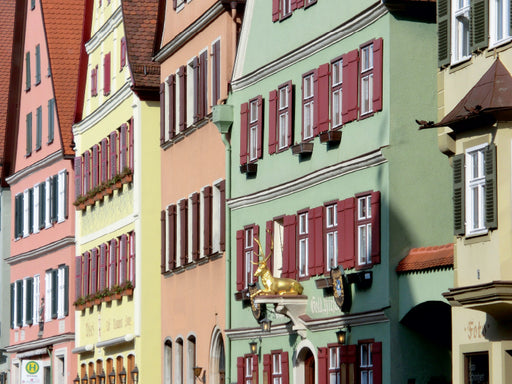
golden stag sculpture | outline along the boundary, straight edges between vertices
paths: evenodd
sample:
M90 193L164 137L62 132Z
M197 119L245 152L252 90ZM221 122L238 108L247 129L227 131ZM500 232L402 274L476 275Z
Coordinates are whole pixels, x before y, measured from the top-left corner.
M259 289L251 294L251 298L257 295L300 295L303 291L302 285L294 279L274 277L268 268L266 263L272 254L273 248L273 243L269 255L257 263L250 261L259 267L254 274L255 277L260 277L263 289ZM254 238L259 247L260 253L257 255L259 259L263 254L262 247L258 239Z

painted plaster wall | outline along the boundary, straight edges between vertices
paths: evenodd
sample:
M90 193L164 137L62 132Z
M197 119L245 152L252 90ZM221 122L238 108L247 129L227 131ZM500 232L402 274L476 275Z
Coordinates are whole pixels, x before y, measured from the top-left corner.
M0 308L3 308L0 312L0 342L2 346L8 345L10 336L10 311L5 309L10 307L10 292L9 288L10 282L10 268L7 263L2 262L0 270ZM0 191L0 240L1 258L4 259L10 256L10 231L11 209L11 195L10 190L3 187ZM0 371L5 372L9 370L10 359L8 354L4 354L0 359Z

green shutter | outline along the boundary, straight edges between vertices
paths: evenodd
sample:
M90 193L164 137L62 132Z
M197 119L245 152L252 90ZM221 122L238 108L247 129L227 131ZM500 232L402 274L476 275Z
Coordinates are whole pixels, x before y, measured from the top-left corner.
M22 280L18 280L17 282L16 280L16 307L16 325L20 327L22 324L23 306L22 308L23 302L23 282Z
M35 0L31 0L31 10L35 9Z
M465 231L465 187L464 158L465 160L464 154L459 154L453 157L453 198L454 220L454 235L464 235Z
M27 114L26 119L26 154L27 156L31 154L32 148L32 114L31 112Z
M48 102L48 143L49 143L53 142L54 138L54 111L55 99L50 99Z
M470 34L471 44L470 48L472 52L486 48L488 45L488 20L489 16L488 7L488 0L471 0L470 23Z
M15 198L15 238L17 238L21 235L19 233L20 221L20 217L19 200L20 195L16 195Z
M37 109L36 117L37 121L36 134L36 145L35 150L41 149L42 139L42 108L40 105Z
M36 85L40 83L41 81L41 70L40 51L40 46L39 43L36 47L35 51L36 67L35 83Z
M50 178L50 220L52 223L57 221L58 215L58 175L56 175Z
M14 314L15 308L15 285L16 284L12 283L10 285L10 319L11 329L14 328L15 324L14 317L15 319L15 312Z
M27 52L26 55L26 64L25 62L26 70L26 90L29 90L31 87L31 77L30 58L30 52Z
M65 266L64 269L64 316L68 316L69 312L69 266Z
M58 312L58 271L57 269L53 269L52 271L51 269L51 313L52 319L53 319L57 318Z
M509 0L509 31L508 30L509 36L512 36L512 22L510 22L511 19L512 21L512 0Z
M47 183L43 182L39 184L39 228L42 229L45 227L45 223L46 203L46 192L45 194L46 188L45 189Z
M29 325L33 324L33 293L34 295L33 288L33 278L28 278L26 281L26 296L25 300L26 310L26 317L25 322Z
M438 22L438 66L441 67L450 64L450 0L437 0Z
M486 228L491 229L497 228L497 206L496 169L496 147L494 144L490 144L485 151L485 222Z

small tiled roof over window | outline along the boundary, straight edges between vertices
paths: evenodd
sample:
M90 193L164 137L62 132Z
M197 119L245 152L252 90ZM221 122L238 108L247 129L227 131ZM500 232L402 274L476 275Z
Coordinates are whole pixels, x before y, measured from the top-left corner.
M452 267L454 258L454 243L444 245L416 248L411 249L408 255L400 261L396 269L396 273L403 273L417 271L440 268Z

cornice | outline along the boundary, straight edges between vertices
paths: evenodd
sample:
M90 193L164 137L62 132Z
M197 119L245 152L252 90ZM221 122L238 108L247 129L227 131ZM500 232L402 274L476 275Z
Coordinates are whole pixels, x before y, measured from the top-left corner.
M106 348L121 344L127 343L133 341L136 335L132 334L126 334L126 335L107 340L103 341L100 341L96 343L96 348Z
M92 37L86 42L85 47L87 54L89 54L93 51L105 40L108 35L112 33L114 29L122 22L122 10L120 5L114 12L111 16Z
M22 262L38 258L66 247L75 245L75 239L72 235L61 239L33 250L16 255L6 258L5 261L8 265L13 265Z
M279 58L245 75L242 75L244 59L244 50L239 50L240 59L237 55L231 86L234 93L256 83L286 68L295 64L299 61L303 60L357 32L376 21L388 13L387 8L379 1L374 4L353 18L342 24L333 30L315 39Z
M76 338L74 333L67 333L59 335L27 342L21 344L11 345L5 347L6 353L17 353L41 348L61 343L72 341Z
M221 2L217 2L181 33L180 33L162 48L158 52L153 58L154 61L161 63L178 50L219 16L224 12L224 7Z
M6 178L7 184L11 185L15 184L20 181L27 176L31 175L36 172L42 169L50 166L59 161L64 159L62 149L59 150L32 164L24 168L12 175Z
M92 127L97 124L115 109L123 102L132 94L130 82L125 82L121 88L111 97L101 104L98 108L88 115L81 121L73 125L73 134L78 135L82 134Z
M381 149L369 153L331 166L326 167L299 178L270 188L246 195L233 198L227 201L228 206L233 210L244 208L254 205L264 203L296 193L319 184L342 176L351 173L382 164L387 162L382 153Z

